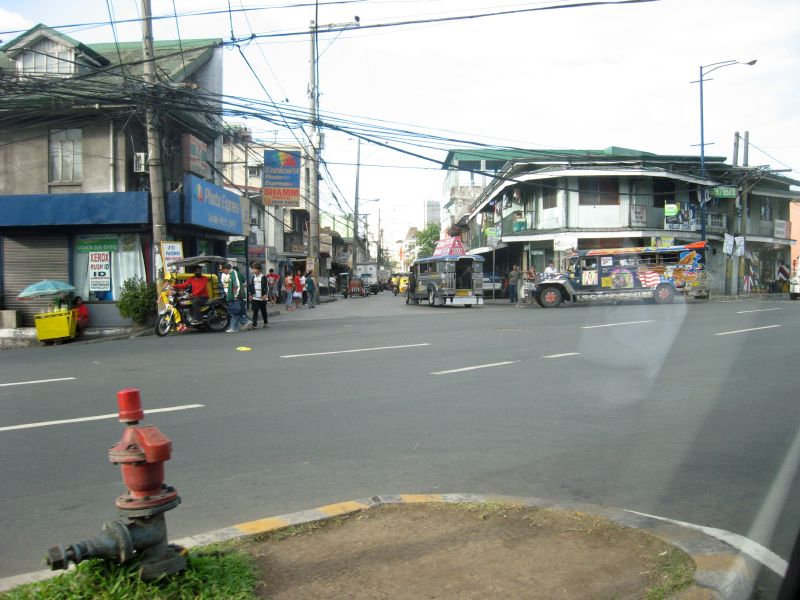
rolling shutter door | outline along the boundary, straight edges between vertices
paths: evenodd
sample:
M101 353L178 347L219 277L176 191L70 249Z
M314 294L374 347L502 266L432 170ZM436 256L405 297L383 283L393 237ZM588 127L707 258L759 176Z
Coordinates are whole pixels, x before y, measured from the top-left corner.
M24 326L34 326L33 315L45 311L51 299L34 299L23 301L17 299L17 295L29 285L47 278L69 282L68 263L68 241L66 236L3 236L3 283L6 307L11 310L18 310L22 316Z

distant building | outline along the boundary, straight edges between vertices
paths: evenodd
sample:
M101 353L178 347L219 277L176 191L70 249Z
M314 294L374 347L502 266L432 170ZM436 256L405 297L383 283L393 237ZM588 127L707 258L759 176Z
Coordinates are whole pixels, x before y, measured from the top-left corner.
M419 230L415 227L410 227L402 243L401 267L403 271L407 271L416 258L417 254L417 240L416 236Z
M441 226L441 208L439 200L425 200L425 211L424 226L427 228L430 224L435 223L437 226Z

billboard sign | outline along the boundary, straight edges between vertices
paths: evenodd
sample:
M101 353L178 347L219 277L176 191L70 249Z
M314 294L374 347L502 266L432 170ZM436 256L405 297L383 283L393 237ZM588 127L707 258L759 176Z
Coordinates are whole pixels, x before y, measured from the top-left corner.
M301 163L300 152L290 152L278 150L264 150L264 157L262 191L263 202L267 206L294 207L300 207L300 181Z
M204 178L210 178L212 175L211 167L209 163L209 153L207 144L191 134L183 134L182 139L182 146L183 170L200 176Z

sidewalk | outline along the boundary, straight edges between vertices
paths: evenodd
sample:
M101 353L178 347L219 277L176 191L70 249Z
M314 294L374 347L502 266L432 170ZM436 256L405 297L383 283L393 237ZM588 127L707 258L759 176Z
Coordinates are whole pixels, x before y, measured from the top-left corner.
M755 301L770 301L789 300L789 293L753 293L737 295L712 294L710 300L694 299L689 299L681 294L676 294L674 298L674 302L679 302L699 304L710 302ZM487 306L515 306L506 298L499 298L493 299L489 296L484 298L484 304ZM536 302L526 302L521 304L521 307L540 308ZM627 300L624 302L642 302L639 300ZM595 302L599 304L602 302Z
M153 326L136 326L102 327L90 327L86 329L83 337L64 343L77 344L94 343L104 341L128 339L155 334ZM5 328L0 330L0 350L36 346L40 344L37 339L35 327L22 327L13 329ZM268 308L268 314L270 318L281 315L281 306L273 306ZM336 298L321 297L318 303L323 304L336 301ZM247 314L252 316L251 311Z
M580 503L553 503L539 498L468 494L407 494L378 496L342 502L299 512L252 521L172 541L189 549L212 545L223 553L227 542L236 542L234 547L252 556L257 568L257 595L280 599L352 598L359 600L387 596L404 600L422 597L459 598L513 597L540 598L566 597L579 599L629 597L675 598L682 600L747 600L762 565L755 557L753 543L732 533L627 510ZM60 573L38 571L0 579L0 593L22 584L48 579ZM785 561L776 566L766 562L767 568L785 570Z

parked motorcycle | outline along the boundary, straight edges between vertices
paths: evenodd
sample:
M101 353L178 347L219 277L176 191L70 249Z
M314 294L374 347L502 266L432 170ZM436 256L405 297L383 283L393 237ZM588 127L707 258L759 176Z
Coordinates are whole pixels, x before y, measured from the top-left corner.
M189 292L176 289L167 283L160 293L161 303L165 306L160 312L155 325L155 331L158 336L162 337L175 330L182 330L189 327L203 331L209 330L220 333L228 328L230 317L227 306L223 298L210 299L206 305L201 308L201 321L195 325L189 325L192 315L192 297Z

